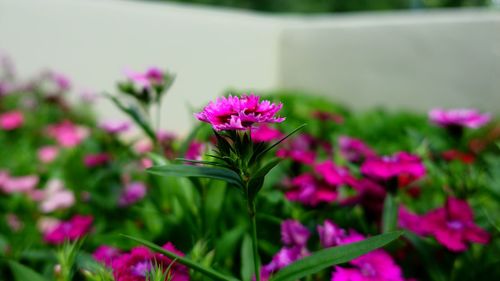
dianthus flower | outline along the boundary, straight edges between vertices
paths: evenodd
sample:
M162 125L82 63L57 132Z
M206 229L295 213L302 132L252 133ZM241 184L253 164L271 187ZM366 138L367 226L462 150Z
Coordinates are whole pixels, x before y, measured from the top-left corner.
M24 117L22 112L18 111L11 111L0 114L0 129L8 131L16 129L22 126L24 122Z
M84 160L83 160L86 167L90 168L107 164L111 159L110 155L106 153L98 153L96 154L89 154L84 156Z
M351 162L356 162L361 161L367 158L372 158L376 157L376 153L368 146L362 140L345 136L340 136L338 139L338 143L341 155L346 159Z
M128 206L140 200L145 197L147 191L146 187L143 183L139 182L132 182L125 187L121 194L118 202L119 206Z
M405 280L402 274L401 268L397 265L391 256L383 250L376 250L348 262L353 267L347 268L336 266L332 276L331 281L401 281Z
M440 126L445 127L459 127L478 128L484 125L490 121L491 115L487 113L483 114L478 111L479 110L466 108L445 110L440 108L430 110L429 117L432 122Z
M256 142L268 142L282 138L284 135L277 129L271 127L266 124L263 124L253 129L252 128L251 134L252 140Z
M125 71L125 74L130 81L142 88L150 88L154 86L162 85L164 82L164 78L165 74L162 70L156 67L151 67L144 72L136 72L128 70Z
M266 100L260 101L260 97L253 94L248 95L237 96L221 97L214 102L210 102L201 112L195 114L195 117L201 121L211 124L214 130L218 131L225 130L247 130L253 127L257 124L268 123L278 123L284 121L285 118L275 116L282 107L282 103L276 104Z
M44 190L37 190L40 194L40 198L35 198L40 200L40 204L39 208L43 213L47 213L55 211L61 209L65 209L71 207L75 203L75 199L74 195L72 191L65 188L64 184L61 180L57 179L50 179Z
M34 190L37 185L39 181L39 177L35 175L29 175L25 176L15 177L10 176L8 172L0 172L0 190L6 193L28 193Z
M88 233L91 229L93 220L93 216L76 215L69 220L59 223L51 232L45 233L44 238L45 241L51 244L55 244L56 245L64 243L66 241L73 241L82 237Z
M43 146L45 147L41 147L37 152L38 158L41 162L46 163L50 163L54 161L57 157L59 153L59 149L55 146Z
M191 160L202 160L202 155L205 148L205 146L203 143L196 141L192 141L189 145L187 150L185 158Z
M328 160L321 163L316 164L314 168L317 174L322 175L326 182L332 185L338 186L344 184L352 182L354 179L346 168L337 166L332 161Z
M116 248L109 246L105 245L101 245L94 251L92 255L95 260L102 263L107 266L111 267L114 260L118 258L122 253L122 251Z
M285 245L292 246L305 246L310 236L310 231L299 222L294 220L286 220L281 223L281 237L282 241Z
M305 205L314 206L318 205L320 203L330 203L336 200L338 195L337 188L335 185L332 185L314 175L310 173L304 173L292 179L288 188L285 193L285 196L288 200L300 202Z
M315 147L317 147L317 143L313 136L306 134L300 134L300 135L291 140L287 143L286 147L280 149L276 152L276 156L282 158L289 158L299 163L310 165L314 163L316 156Z
M110 134L117 134L128 131L131 127L131 124L127 121L106 121L108 122L103 122L100 126L103 130Z
M71 121L66 120L60 123L48 126L47 131L48 135L56 139L59 144L63 147L74 147L81 143L88 135L88 129L74 125Z
M156 265L161 266L164 271L170 266L170 270L167 275L171 277L171 281L189 281L189 271L185 266L173 261L162 254L154 253L145 247L140 246L132 249L129 253L122 254L122 255L112 261L113 274L116 281L145 281L147 275ZM184 256L184 254L175 248L173 244L169 242L163 246L163 248L180 256Z
M426 172L425 167L421 160L418 156L405 152L399 152L394 155L368 159L362 164L360 169L362 174L372 179L382 181L387 181L396 178L401 175L405 175L409 176L414 180L415 180L424 176Z

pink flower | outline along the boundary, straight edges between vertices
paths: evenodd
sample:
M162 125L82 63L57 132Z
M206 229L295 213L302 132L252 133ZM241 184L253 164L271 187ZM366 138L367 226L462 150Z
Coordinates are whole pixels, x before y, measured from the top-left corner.
M424 224L422 217L409 211L404 206L400 206L398 212L398 226L404 229L407 229L415 233L421 235L425 235L429 232L425 229Z
M450 250L455 252L466 251L468 243L476 243L485 244L489 242L490 236L487 232L475 224L473 218L473 212L469 204L465 201L450 197L447 201L444 207L436 209L423 216L423 226L426 231L436 238L436 240Z
M102 263L107 266L110 267L115 259L117 259L122 253L123 252L118 249L110 246L105 245L101 245L96 249L92 255L95 260Z
M75 126L71 121L66 120L60 123L48 126L47 131L48 135L56 139L59 144L64 147L74 147L78 145L86 138L88 134L88 130L82 127Z
M194 160L198 160L198 161L202 160L202 155L205 148L205 146L203 143L196 141L192 141L189 145L187 150L186 153L186 159Z
M128 253L123 254L117 258L113 260L112 264L113 274L116 281L145 281L147 273L150 272L155 264L161 265L164 271L172 264L172 260L162 254L152 252L144 246L134 248ZM170 268L168 275L172 277L171 281L189 281L189 271L185 266L175 262ZM184 256L184 254L176 249L170 242L163 246L163 248L180 256Z
M59 153L59 149L55 146L43 146L45 147L41 147L37 152L38 158L41 162L46 163L50 163L54 161L57 157Z
M389 254L383 250L376 250L348 262L353 267L349 268L345 268L336 266L332 276L331 281L403 281L404 279L400 268Z
M69 78L65 75L61 73L55 72L51 72L52 78L55 84L58 88L58 91L63 92L70 90L71 86L71 82Z
M265 265L261 269L261 280L268 280L271 275L276 272L292 263L309 255L309 253L305 247L296 246L292 247L286 247L282 248L279 252L274 255L270 263ZM255 277L252 279L255 280Z
M0 128L7 131L13 130L18 128L22 126L24 122L24 117L22 112L18 111L10 111L0 115Z
M65 188L62 181L58 179L53 179L48 182L46 187L42 192L42 196L40 204L40 209L43 213L47 213L52 212L56 210L70 208L75 202L75 198L73 192Z
M317 143L313 136L306 134L302 134L289 141L286 147L282 148L277 151L276 155L281 158L289 158L295 161L304 164L311 165L315 162L316 156L315 147L317 147Z
M321 225L317 226L317 230L319 234L321 245L325 248L336 246L340 245L341 244L343 240L347 235L346 231L335 224L331 221L329 220L325 220L323 225Z
M25 176L19 177L12 177L7 174L2 176L2 183L0 184L0 188L6 193L15 193L17 192L28 193L33 190L36 186L38 184L39 180L38 176L34 175Z
M100 127L101 128L105 131L110 134L117 134L125 132L129 130L131 126L131 124L127 121L115 122L109 121L101 124Z
M349 182L354 179L346 168L337 166L331 161L327 160L319 164L316 164L314 168L317 174L322 175L326 182L332 185L338 186Z
M399 152L392 156L383 156L385 157L367 159L361 166L361 172L365 175L375 180L386 181L397 177L400 175L410 175L414 180L424 176L426 172L425 167L419 157L406 152Z
M358 139L352 138L345 136L340 136L338 139L339 149L340 147L340 152L343 157L349 161L354 162L362 161L363 159L376 157L376 153L368 146L362 141Z
M281 223L281 238L283 243L288 246L298 246L303 247L307 244L310 234L309 230L303 226L300 222L293 220L286 220Z
M252 128L251 135L252 141L257 142L268 142L281 139L284 135L278 130L274 128L273 128L266 124L263 124L253 129Z
M125 72L126 77L131 81L138 86L142 88L150 88L154 86L161 85L164 83L164 72L160 69L156 67L151 67L144 72L138 72L127 70Z
M331 185L324 181L318 178L314 175L309 173L305 173L296 177L291 180L291 184L285 193L286 198L291 201L296 201L300 202L305 205L314 206L318 205L320 203L331 203L337 199L337 190L336 186Z
M59 223L53 230L49 232L44 235L44 239L47 243L52 244L58 245L63 243L66 241L73 241L82 237L88 233L91 229L93 220L93 216L74 215L70 220Z
M491 115L487 113L483 114L478 111L479 110L473 109L465 108L445 110L440 108L436 108L429 112L429 117L432 122L440 126L447 127L459 127L478 128L484 125L490 121Z
M119 206L127 206L131 205L140 200L146 195L146 187L143 183L137 182L132 182L125 187L121 194L118 202Z
M223 97L218 98L215 102L211 102L204 108L202 112L195 114L195 117L201 121L211 124L214 130L218 131L223 130L246 130L252 128L254 124L269 123L276 123L283 122L286 118L275 117L278 111L282 108L282 104L274 104L267 100L259 101L260 97L251 94L249 95L243 95L240 97L235 96Z
M90 168L104 165L111 161L111 157L106 153L99 153L95 154L89 154L84 157L84 162L85 166Z

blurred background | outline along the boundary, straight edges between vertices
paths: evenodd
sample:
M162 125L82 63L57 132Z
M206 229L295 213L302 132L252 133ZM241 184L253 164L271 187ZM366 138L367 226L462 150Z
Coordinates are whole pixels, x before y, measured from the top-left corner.
M125 69L141 71L150 66L158 66L177 74L176 82L164 100L162 127L184 134L195 121L191 112L228 90L266 92L278 89L328 96L357 110L378 106L423 111L436 107L477 107L485 111L500 112L500 0L382 0L374 1L308 0L189 0L167 1L93 0L0 0L0 51L12 58L22 78L29 78L45 68L66 74L72 80L74 100L83 92L113 93L116 81L121 80ZM121 119L120 114L107 99L98 99L97 109L100 116L107 119Z

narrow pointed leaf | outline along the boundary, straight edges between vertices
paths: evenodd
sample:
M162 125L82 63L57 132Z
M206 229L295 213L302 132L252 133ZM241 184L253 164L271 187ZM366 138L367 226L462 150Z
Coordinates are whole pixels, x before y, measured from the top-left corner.
M47 279L32 269L24 265L14 261L9 261L8 263L10 267L15 280L18 281L48 281Z
M168 251L161 247L155 244L145 240L138 238L122 234L122 236L137 242L147 247L156 252L162 253L163 254L171 259L175 260L181 264L185 265L190 268L197 271L214 280L229 281L239 281L232 276L227 276L212 269L201 265L187 258L178 255L169 251Z
M297 261L282 269L273 277L269 280L274 281L294 281L316 273L331 266L347 262L383 246L387 244L401 236L403 232L392 232L371 237L359 242L341 246L321 250L313 253L309 256Z
M302 125L295 129L284 137L279 140L278 141L261 152L255 155L250 161L250 163L252 163L256 161L261 157L267 153L269 151L281 143L301 129L307 125L305 124Z
M224 166L224 164L222 163L210 161L197 160L181 158L176 158L177 161L179 161L196 164L212 165L215 166Z
M243 184L241 178L238 174L231 170L224 168L207 167L199 166L182 165L176 164L171 164L173 165L155 166L147 169L148 172L154 174L162 176L192 177L207 178L221 180L238 187L243 189Z

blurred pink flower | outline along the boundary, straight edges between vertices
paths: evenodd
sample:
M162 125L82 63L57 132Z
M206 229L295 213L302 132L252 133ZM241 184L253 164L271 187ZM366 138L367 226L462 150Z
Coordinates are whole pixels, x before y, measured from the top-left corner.
M262 125L252 129L251 134L252 141L257 142L268 142L281 139L281 138L285 136L277 129L273 128L270 126L266 124L262 124Z
M61 209L65 209L70 207L74 205L75 201L74 195L72 191L66 189L62 181L58 179L51 179L47 184L45 188L42 192L42 197L40 200L40 209L43 213L47 213L55 211Z
M145 281L147 273L150 272L155 264L162 266L163 270L165 270L170 267L170 271L167 275L171 277L170 281L189 281L189 271L187 267L176 262L174 262L170 259L162 254L154 253L145 247L141 246L132 249L129 253L125 253L114 259L112 263L113 275L116 281ZM175 248L172 243L168 242L163 248L180 256L184 256L184 254Z
M17 111L12 111L6 112L0 115L0 128L7 131L13 130L18 128L22 126L24 122L24 117L22 112L15 110Z
M39 148L37 152L38 158L41 162L46 163L50 163L54 161L57 157L59 153L59 148L55 146L46 146Z
M336 266L332 276L331 281L401 281L405 280L402 274L401 268L397 265L391 256L383 250L376 250L357 258L348 263L354 267L347 268Z
M141 154L145 154L153 150L153 145L150 140L146 139L142 139L133 144L135 145L133 147L133 148L136 153Z
M51 231L45 233L44 238L45 241L50 244L60 245L66 241L73 241L78 239L89 233L92 227L93 217L89 216L75 215L70 220L61 222Z
M6 220L7 224L12 231L17 232L22 229L24 225L23 223L16 214L11 213L7 213L9 214L6 214Z
M90 168L104 165L110 162L111 160L111 158L109 154L105 153L98 153L96 154L91 154L85 155L84 160L84 162L85 166Z
M156 67L151 67L144 72L137 72L129 70L125 70L125 74L128 79L138 86L142 88L150 88L157 85L162 85L164 82L164 72L160 69Z
M328 160L321 163L315 165L314 168L315 172L323 177L327 183L337 186L345 184L350 182L355 179L350 175L348 168L346 168L335 165L332 161Z
M53 72L51 73L52 77L53 81L54 81L56 86L57 86L59 91L64 92L70 90L71 86L71 82L69 78L65 75L61 73L57 72Z
M55 218L49 217L42 217L38 220L37 225L37 227L41 233L45 235L46 234L51 232L57 228L60 223L61 225L61 221Z
M88 134L88 130L86 128L74 125L71 121L67 120L60 123L51 125L47 127L47 134L52 137L56 139L59 144L64 147L74 147L78 145L86 138Z
M289 219L290 220L284 220L281 224L281 238L283 243L288 246L297 246L304 247L307 243L310 236L309 230L305 227L298 221Z
M102 263L107 266L111 267L114 260L118 258L123 252L120 250L116 248L109 246L105 245L101 245L94 251L92 255L95 260Z
M338 139L338 143L341 155L347 160L352 162L356 162L361 161L368 158L372 158L376 157L376 153L368 146L362 140L345 136L340 136Z
M477 109L464 108L445 110L446 109L437 108L429 111L429 117L432 122L436 124L444 127L455 126L462 127L477 128L481 127L490 121L491 117L492 116L488 113L481 114Z
M267 100L259 101L260 97L253 94L247 95L244 94L240 97L235 96L223 97L218 98L215 102L210 102L200 113L196 113L195 116L198 120L211 124L214 130L218 131L223 130L246 130L252 128L255 124L268 123L276 123L283 122L285 118L275 116L282 107L282 104L274 104Z
M343 240L347 235L346 231L335 224L329 220L325 220L323 225L317 225L317 230L319 234L320 240L321 245L325 248L336 246L341 244Z
M128 131L131 127L131 126L130 122L126 121L108 121L100 124L100 128L110 134L117 134L122 133Z
M318 205L320 203L330 203L336 200L338 195L336 186L331 185L323 180L318 178L314 175L309 173L305 173L292 179L288 188L285 192L285 196L288 200L292 201L296 201L300 202L305 205L314 206Z
M141 158L140 161L140 165L143 169L147 169L153 166L153 161L151 159L147 158Z
M133 182L128 184L127 184L121 194L118 202L119 206L128 206L135 203L145 197L147 191L146 187L143 183L139 182Z
M12 177L7 174L2 176L2 183L0 184L0 188L6 193L14 193L19 192L28 193L35 188L39 181L39 177L35 175L31 175L18 177Z
M407 229L419 235L425 235L429 232L425 229L425 225L422 217L409 211L406 207L402 206L400 206L398 212L398 226L404 229Z
M202 155L205 148L205 144L202 143L197 141L193 141L189 144L185 157L187 159L194 160L198 160L198 161L202 160Z
M316 158L316 154L315 149L317 146L316 142L313 136L306 134L301 134L296 137L288 141L286 146L280 149L276 152L277 157L284 158L289 158L295 161L303 164L312 165Z
M280 249L280 251L275 254L272 258L271 262L265 265L261 269L261 274L260 272L261 280L267 281L271 275L276 272L290 264L309 255L308 251L305 247L295 246L293 247L284 247ZM255 280L255 277L252 279Z
M372 158L368 159L362 164L360 169L362 174L375 180L386 181L397 177L400 175L406 175L411 176L413 180L423 177L426 173L425 167L421 160L418 156L405 152L399 152L391 156L385 156L378 158Z

